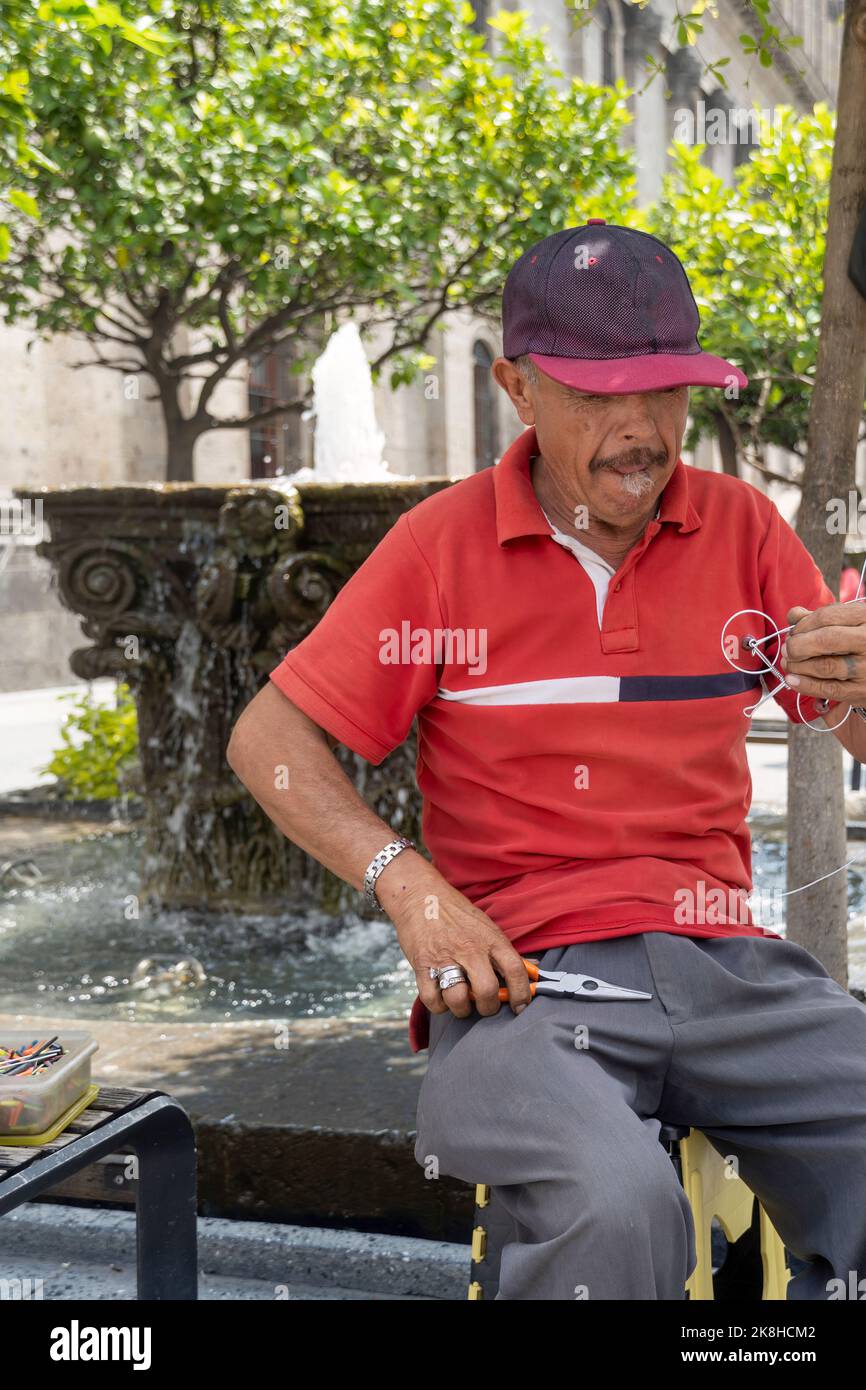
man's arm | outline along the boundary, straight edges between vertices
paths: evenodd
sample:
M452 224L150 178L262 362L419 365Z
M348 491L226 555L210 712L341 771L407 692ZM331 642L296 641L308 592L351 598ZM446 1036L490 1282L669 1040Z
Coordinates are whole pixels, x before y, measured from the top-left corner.
M282 834L360 891L367 866L378 851L395 838L393 830L366 805L333 755L334 740L269 682L251 701L234 727L226 758L237 776ZM478 1013L489 1015L499 1011L497 970L508 986L511 1006L517 1011L530 1001L528 976L515 949L496 925L457 890L419 853L407 848L380 873L375 890L379 901L394 923L401 948L415 970L419 994L432 1013L450 1011L463 1018L473 1010L467 986L458 985L441 994L427 967L460 964L470 981ZM287 767L289 776L276 777L279 767Z
M840 702L824 716L824 722L832 729L842 746L859 762L866 762L866 721L854 712L848 713L850 705L866 706L866 601L830 604L812 611L799 607L790 610L787 621L797 626L788 636L781 653L781 666L788 684L800 695Z

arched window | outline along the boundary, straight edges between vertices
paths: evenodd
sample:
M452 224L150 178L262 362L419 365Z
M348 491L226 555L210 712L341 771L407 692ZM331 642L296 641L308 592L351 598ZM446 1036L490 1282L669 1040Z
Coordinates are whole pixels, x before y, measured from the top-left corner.
M600 0L594 15L602 27L602 85L611 86L615 84L617 77L617 34L613 17L606 0Z
M303 465L300 412L293 412L281 417L273 417L250 427L251 477L264 478L294 471ZM290 371L291 348L281 344L275 349L251 359L249 377L249 407L252 412L266 409L281 402L297 399L301 390L300 378Z
M499 439L496 388L490 369L494 359L491 351L483 341L477 339L473 346L474 451L476 471L494 465L499 455Z
M471 0L471 7L475 14L471 27L479 33L486 37L490 34L487 24L490 8L489 0Z

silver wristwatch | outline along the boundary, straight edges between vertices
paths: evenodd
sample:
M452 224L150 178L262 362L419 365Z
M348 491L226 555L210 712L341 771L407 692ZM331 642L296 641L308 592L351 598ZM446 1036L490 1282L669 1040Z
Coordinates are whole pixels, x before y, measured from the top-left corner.
M386 866L404 850L408 848L416 848L414 842L405 837L399 837L388 844L376 854L365 871L363 886L364 895L369 904L383 911L375 892L375 885L379 876Z

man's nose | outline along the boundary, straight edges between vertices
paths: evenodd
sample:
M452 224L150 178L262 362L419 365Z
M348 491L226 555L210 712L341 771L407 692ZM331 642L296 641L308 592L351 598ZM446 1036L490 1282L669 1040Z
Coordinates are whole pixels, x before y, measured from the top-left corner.
M623 413L619 429L621 437L628 442L647 442L659 439L656 423L648 403L640 395L629 398L623 402Z

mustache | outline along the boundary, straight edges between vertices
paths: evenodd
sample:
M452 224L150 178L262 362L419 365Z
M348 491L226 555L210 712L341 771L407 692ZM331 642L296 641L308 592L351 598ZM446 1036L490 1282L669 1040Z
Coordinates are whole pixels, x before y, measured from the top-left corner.
M667 452L653 450L645 446L640 446L606 458L594 460L591 465L591 471L598 471L602 469L610 469L622 466L636 465L645 468L663 465L667 460Z

